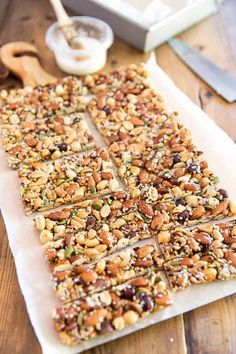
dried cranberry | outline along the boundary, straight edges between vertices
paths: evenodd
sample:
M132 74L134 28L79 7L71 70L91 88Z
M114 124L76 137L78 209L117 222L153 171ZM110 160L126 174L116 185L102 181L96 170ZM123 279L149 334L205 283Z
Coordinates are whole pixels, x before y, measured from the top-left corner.
M63 143L59 145L60 152L61 151L67 151L68 145L65 143Z
M174 155L173 158L173 163L175 164L180 162L181 161L181 157L180 159L179 155Z
M144 293L143 293L140 298L141 300L141 305L144 311L149 311L151 310L153 306L153 302L151 297Z
M180 223L184 223L189 217L189 212L185 210L184 211L178 214L178 220Z
M228 194L226 190L222 189L219 189L218 191L220 195L224 198L228 198Z
M186 204L185 200L182 198L178 198L178 200L177 198L175 202L176 206L181 205L185 206Z
M131 286L127 286L129 287L126 287L123 291L122 297L128 300L131 300L132 301L134 297L135 293L135 288Z

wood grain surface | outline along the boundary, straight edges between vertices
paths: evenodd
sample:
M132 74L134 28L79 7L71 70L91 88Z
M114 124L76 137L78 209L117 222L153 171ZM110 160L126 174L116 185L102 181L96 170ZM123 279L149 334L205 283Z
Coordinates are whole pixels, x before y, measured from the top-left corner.
M229 297L197 309L188 313L155 325L120 339L90 350L85 354L167 354L183 354L187 352L192 354L232 354L236 352L236 294ZM8 245L8 241L4 223L1 216L0 224L0 354L37 354L42 352L29 320L24 301L19 288L13 259ZM10 41L24 40L35 44L39 50L41 63L48 72L61 78L63 74L56 65L52 53L46 48L44 40L45 31L50 24L56 20L47 0L34 1L30 0L0 0L0 46ZM184 40L199 49L202 53L224 69L236 74L236 0L226 0L219 13L195 26L179 36ZM159 64L181 89L229 134L236 141L236 103L228 104L218 96L189 70L166 44L156 50L157 59ZM105 70L110 70L122 64L134 63L146 60L150 54L144 54L119 39L117 38L109 52L108 60ZM21 85L12 75L0 88L5 88L9 89Z

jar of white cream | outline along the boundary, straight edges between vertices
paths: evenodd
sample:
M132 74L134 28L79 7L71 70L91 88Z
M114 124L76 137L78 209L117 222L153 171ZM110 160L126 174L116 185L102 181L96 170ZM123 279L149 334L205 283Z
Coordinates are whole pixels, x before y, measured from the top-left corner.
M109 25L101 20L91 17L81 16L71 17L75 25L78 35L79 40L82 46L82 49L71 49L57 23L55 23L48 28L46 35L46 44L53 52L58 66L65 72L69 74L80 75L92 74L100 70L105 65L107 56L107 51L113 41L113 33Z

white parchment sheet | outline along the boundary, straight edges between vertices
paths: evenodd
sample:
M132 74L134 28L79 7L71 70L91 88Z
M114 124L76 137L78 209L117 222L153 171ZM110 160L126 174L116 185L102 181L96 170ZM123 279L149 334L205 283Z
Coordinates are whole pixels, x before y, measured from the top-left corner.
M51 311L58 303L53 289L48 270L39 241L32 222L33 216L25 217L19 196L19 185L16 172L9 169L3 152L0 150L0 204L7 230L10 245L15 261L20 286L25 299L27 308L33 327L41 345L44 354L58 354L77 353L89 348L122 336L149 325L175 316L181 313L185 312L236 292L236 280L195 286L178 293L174 295L174 305L148 317L121 332L115 332L111 335L100 337L94 340L82 343L74 348L67 348L60 343L56 333L53 328L53 323L51 317ZM156 65L153 55L146 65L151 74L151 79L160 93L165 96L171 108L179 112L180 118L192 132L194 141L205 153L210 166L220 178L223 186L228 190L232 198L236 199L236 147L233 141L202 111L194 104L177 88L166 74Z

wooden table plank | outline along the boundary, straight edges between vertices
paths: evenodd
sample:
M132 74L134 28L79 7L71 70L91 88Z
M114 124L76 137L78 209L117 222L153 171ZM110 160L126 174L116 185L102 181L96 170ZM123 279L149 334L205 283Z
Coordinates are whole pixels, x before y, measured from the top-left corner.
M115 354L122 353L126 354L157 353L186 353L186 344L190 353L232 353L236 346L234 337L235 327L236 296L232 296L177 317L152 326L146 329L86 352L86 354ZM1 217L0 222L0 309L1 313L0 328L0 352L7 353L41 353L40 347L35 336L26 311L24 301L18 286L14 264L9 248L3 222ZM1 0L0 9L0 43L3 44L9 41L25 40L35 44L39 50L42 64L46 70L59 77L63 76L62 72L57 68L52 53L45 47L44 34L47 28L56 19L47 0L42 0L33 6L31 0ZM235 104L229 105L214 93L181 62L166 44L156 50L158 61L160 65L176 83L192 100L198 104L226 131L235 139L236 135L236 127L234 123ZM228 0L219 15L207 20L185 32L181 37L187 42L198 47L207 56L226 69L235 72L235 60L236 46L234 41L236 29L232 12L236 7L234 0ZM108 61L104 70L109 71L120 65L139 62L147 59L149 54L144 54L119 39L115 39L113 46L109 51ZM2 87L12 87L19 84L17 80L12 77Z

